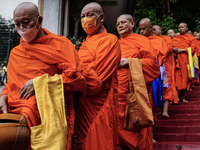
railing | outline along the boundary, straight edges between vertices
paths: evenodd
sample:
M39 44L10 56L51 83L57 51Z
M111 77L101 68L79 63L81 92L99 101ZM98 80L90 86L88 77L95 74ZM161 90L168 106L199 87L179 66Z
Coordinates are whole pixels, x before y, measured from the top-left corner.
M10 52L13 47L17 46L20 42L20 37L19 35L11 24L0 24L0 85L4 84L7 80L6 77L7 69L7 65L9 57Z

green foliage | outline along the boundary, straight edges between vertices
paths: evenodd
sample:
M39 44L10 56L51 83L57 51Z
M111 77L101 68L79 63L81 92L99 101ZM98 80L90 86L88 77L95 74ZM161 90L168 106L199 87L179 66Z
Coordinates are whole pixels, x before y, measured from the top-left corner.
M138 0L136 4L137 8L135 11L135 14L137 19L136 23L140 23L138 22L143 18L149 18L151 21L153 26L154 25L159 25L162 29L162 34L167 34L168 29L172 29L176 32L178 32L178 27L177 20L173 18L168 15L165 15L165 12L162 12L160 8L159 10L159 6L154 7L157 2L158 4L159 0L152 1L150 0L148 1L144 0L140 0L139 2Z
M158 21L156 25L160 25L160 26L162 30L162 34L163 34L167 35L167 31L170 29L172 29L176 32L178 32L178 24L176 24L176 19L174 19L168 16L164 15L162 21L161 19L159 23Z
M74 37L68 37L68 38L74 45L77 51L79 50L81 46L83 41L85 41L85 37L81 36L81 37L77 39L73 36Z

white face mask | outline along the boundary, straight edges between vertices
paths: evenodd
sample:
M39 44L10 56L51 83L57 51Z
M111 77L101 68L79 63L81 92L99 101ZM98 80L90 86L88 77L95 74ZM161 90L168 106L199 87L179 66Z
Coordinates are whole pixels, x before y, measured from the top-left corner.
M37 21L36 25L32 28L28 29L23 29L23 32L21 29L17 30L17 31L21 37L22 37L25 42L30 42L34 40L38 33L41 26L37 29L36 27L38 22L38 18Z

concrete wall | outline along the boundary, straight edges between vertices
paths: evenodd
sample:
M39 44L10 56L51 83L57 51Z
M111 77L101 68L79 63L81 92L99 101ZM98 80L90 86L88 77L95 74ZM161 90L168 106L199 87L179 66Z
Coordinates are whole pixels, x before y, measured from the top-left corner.
M43 0L43 22L42 26L51 32L52 32L59 35L63 33L62 29L63 19L62 20L63 14L63 0Z

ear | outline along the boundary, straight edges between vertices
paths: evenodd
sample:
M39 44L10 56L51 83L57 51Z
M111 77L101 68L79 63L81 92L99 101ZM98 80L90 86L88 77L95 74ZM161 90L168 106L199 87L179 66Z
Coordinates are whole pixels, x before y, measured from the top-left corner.
M131 23L133 25L131 25L134 29L135 22L133 20Z
M152 31L153 30L153 26L151 24L150 26L150 30Z
M43 18L42 16L39 16L39 23L42 24Z
M102 13L100 16L100 22L103 23L105 19L105 15Z

